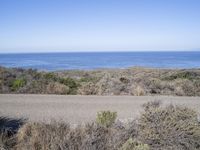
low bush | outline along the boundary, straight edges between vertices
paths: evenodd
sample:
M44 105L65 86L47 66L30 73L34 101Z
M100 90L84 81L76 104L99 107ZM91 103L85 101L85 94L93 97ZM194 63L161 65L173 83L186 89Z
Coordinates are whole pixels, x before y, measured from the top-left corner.
M70 92L69 87L68 87L65 85L61 84L57 82L52 82L48 84L46 90L48 94L69 94Z
M77 80L67 77L69 78L60 78L59 81L60 83L65 85L69 87L69 94L76 94L77 92L77 91L79 84L75 81Z
M16 144L16 140L15 135L13 135L11 136L8 132L4 131L5 132L1 132L0 135L0 150L9 150L13 148Z
M107 127L110 127L115 121L117 117L117 112L105 111L100 111L102 112L98 112L97 115L96 120L97 124Z
M70 128L68 124L52 122L51 124L39 123L28 123L19 129L17 136L17 143L15 147L18 150L56 150L68 148L66 144L65 146L64 139L70 132Z
M67 123L55 122L51 122L50 124L40 123L29 123L23 126L19 131L17 135L17 143L15 147L18 150L89 150L108 150L109 148L109 141L108 139L112 137L109 133L109 129L93 124L89 124L85 126L78 126L75 128L70 128L70 127Z
M133 87L131 91L131 94L135 96L141 96L145 95L145 90L140 86L136 86L138 87Z
M131 137L129 140L127 140L126 144L125 142L121 149L122 150L150 150L149 146L147 144L143 144L142 142L135 140L134 141Z
M13 149L13 148L16 144L16 134L18 131L18 129L27 121L24 119L16 119L5 117L1 117L0 115L0 150L8 150Z
M94 83L90 82L86 83L85 83L81 85L81 86L78 90L78 94L85 95L96 95L97 94L97 90L98 88Z
M181 72L175 73L171 75L167 76L162 79L167 80L183 79L193 80L196 79L200 79L200 75L195 72L187 71L183 71Z
M128 79L125 77L120 77L120 79L119 79L122 83L127 84L130 82L129 79Z
M79 82L92 82L93 83L97 81L99 79L96 77L81 77L83 78L79 79Z
M150 102L144 106L145 111L144 112L139 119L139 140L149 145L154 149L175 149L179 150L200 149L200 125L198 121L197 113L193 110L185 107L171 105L166 107L160 107L160 106L159 102Z
M56 75L54 73L50 72L49 73L45 73L44 76L45 79L49 81L50 80L56 81L57 79Z
M24 79L15 79L12 83L11 87L12 91L16 91L20 88L24 86L26 84L26 80Z

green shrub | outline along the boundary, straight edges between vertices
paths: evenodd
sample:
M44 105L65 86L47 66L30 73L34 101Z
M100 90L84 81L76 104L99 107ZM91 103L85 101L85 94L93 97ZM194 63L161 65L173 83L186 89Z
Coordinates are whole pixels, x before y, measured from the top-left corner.
M69 87L72 88L77 88L77 84L75 80L71 78L60 78L59 82L60 80L60 83L64 84Z
M3 82L0 78L0 90L2 88Z
M100 112L99 113L98 111L96 120L97 124L107 127L110 127L115 121L117 117L117 112L103 111Z
M50 73L46 73L44 74L44 78L47 80L51 80L56 81L56 79L57 79L55 74L51 72Z
M148 145L147 144L143 144L142 142L135 140L134 141L131 137L130 139L128 139L126 143L124 143L121 149L122 150L149 150L150 149Z
M200 79L200 75L199 75L196 73L194 72L185 71L181 72L175 73L169 76L164 77L163 79L165 80L169 80L182 79L194 80L195 79Z
M24 79L17 79L13 81L11 87L12 90L15 91L22 87L26 84L26 80Z
M120 79L119 79L122 83L127 84L130 82L128 78L124 77L120 77Z
M66 85L68 88L69 86L69 94L76 94L77 92L78 87L79 85L74 79L70 78L60 78L59 81L60 83Z
M36 72L32 74L34 80L38 80L42 78L42 73L38 72Z
M96 82L98 79L95 77L81 77L83 78L79 79L79 82Z
M150 102L145 105L144 106L145 111L144 112L139 119L138 124L139 122L139 131L138 129L139 140L150 145L154 149L179 149L183 150L194 149L199 149L200 147L200 125L198 121L197 113L193 110L185 107L175 106L171 105L166 107L160 107L160 104L157 102Z

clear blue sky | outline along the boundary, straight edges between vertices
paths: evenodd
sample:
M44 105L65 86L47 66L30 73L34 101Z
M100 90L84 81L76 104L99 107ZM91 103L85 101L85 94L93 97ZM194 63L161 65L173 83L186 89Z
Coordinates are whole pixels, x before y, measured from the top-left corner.
M0 52L44 52L51 51L55 52L60 51L105 51L156 50L191 50L200 48L200 0L0 0Z

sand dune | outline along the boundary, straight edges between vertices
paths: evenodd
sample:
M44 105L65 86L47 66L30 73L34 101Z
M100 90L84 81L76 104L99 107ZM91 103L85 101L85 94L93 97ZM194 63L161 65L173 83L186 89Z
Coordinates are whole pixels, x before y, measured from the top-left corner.
M200 112L200 97L183 97L161 96L101 96L73 96L51 95L22 95L0 94L0 114L5 116L16 117L21 117L28 118L32 121L48 121L52 119L59 120L66 120L73 124L90 121L94 120L97 112L103 110L109 110L118 112L118 118L124 120L131 118L137 117L142 110L141 105L148 101L155 100L160 100L164 105L169 104L175 104L184 105L189 107L195 109Z

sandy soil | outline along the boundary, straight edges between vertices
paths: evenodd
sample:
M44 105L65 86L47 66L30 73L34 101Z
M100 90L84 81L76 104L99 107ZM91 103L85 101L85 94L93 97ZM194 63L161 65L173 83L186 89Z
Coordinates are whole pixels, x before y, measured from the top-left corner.
M142 96L138 97L132 96L73 96L51 95L20 95L0 94L0 114L4 116L15 117L22 117L27 118L32 121L48 121L53 119L58 120L62 120L67 121L73 124L81 123L82 122L86 122L94 120L97 112L103 110L109 110L118 112L118 118L122 120L130 119L138 116L142 109L141 105L148 101L156 100L160 100L164 105L169 104L175 104L184 105L195 109L200 113L200 97L183 97L161 96Z

